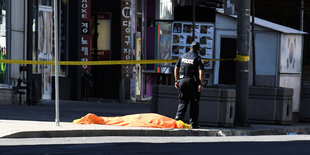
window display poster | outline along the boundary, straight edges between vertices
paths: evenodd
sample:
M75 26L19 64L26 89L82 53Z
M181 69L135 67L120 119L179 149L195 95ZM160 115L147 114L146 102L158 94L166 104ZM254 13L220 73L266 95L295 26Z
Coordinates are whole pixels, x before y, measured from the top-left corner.
M302 36L300 35L282 35L281 38L282 42L281 43L281 50L280 73L301 73L302 71L302 41L303 43Z
M193 28L193 24L190 22L173 22L172 25L172 32L171 55L171 59L177 59L182 55L190 51L191 44L193 40L192 35ZM194 40L198 42L200 42L201 49L200 54L201 57L205 59L212 59L213 57L214 35L214 24L210 23L196 22L195 29L195 36ZM212 69L212 62L208 61L209 62L205 62L205 68L208 69Z
M52 45L52 18L53 20L52 11L52 7L50 6L46 6L40 5L39 7L38 28L39 28L38 35L38 60L41 61L52 61L53 59L53 54L54 56ZM51 95L52 91L51 86L51 82L52 66L50 65L40 65L38 68L38 72L43 74L42 75L42 99L51 99Z

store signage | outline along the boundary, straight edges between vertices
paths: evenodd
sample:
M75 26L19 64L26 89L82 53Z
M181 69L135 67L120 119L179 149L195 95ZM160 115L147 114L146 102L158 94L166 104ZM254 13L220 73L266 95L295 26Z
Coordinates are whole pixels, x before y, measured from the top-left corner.
M193 28L193 24L190 22L186 22L178 21L172 23L172 38L171 54L171 58L173 59L177 59L182 55L190 51L191 44L193 39L192 36ZM200 52L199 54L202 58L207 59L213 59L214 35L214 23L200 22L196 22L195 27L195 41L201 42L200 43ZM209 62L205 62L205 69L213 69L213 66L212 61L207 61ZM187 63L189 63L188 60Z
M90 52L91 44L91 32L90 34L91 26L91 0L81 0L81 61L89 61L91 58ZM83 65L82 68L82 72L86 71L90 71L91 67L86 65Z
M131 6L131 0L122 0L121 3L121 53L122 51L121 55L123 60L132 60L132 26L131 19L133 12ZM133 69L133 65L122 65L122 77L123 79L127 79L132 78Z

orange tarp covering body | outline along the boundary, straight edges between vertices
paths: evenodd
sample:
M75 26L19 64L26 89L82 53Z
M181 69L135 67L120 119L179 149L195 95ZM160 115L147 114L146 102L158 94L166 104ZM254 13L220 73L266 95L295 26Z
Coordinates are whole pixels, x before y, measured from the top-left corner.
M175 119L169 118L165 116L153 113L146 113L144 114L135 114L122 116L114 117L100 117L94 114L88 114L80 119L74 120L73 123L76 124L95 124L112 125L123 126L138 127L142 127L163 128L187 128L188 125L182 122L176 121Z

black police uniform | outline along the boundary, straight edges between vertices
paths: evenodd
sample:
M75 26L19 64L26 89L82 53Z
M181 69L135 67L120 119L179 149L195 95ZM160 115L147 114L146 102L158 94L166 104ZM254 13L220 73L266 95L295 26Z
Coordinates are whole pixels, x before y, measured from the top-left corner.
M187 109L187 106L190 102L190 122L192 126L198 126L199 107L200 93L198 92L198 88L200 84L199 75L199 70L203 70L204 69L204 65L202 60L200 56L196 53L194 51L190 51L179 58L175 66L179 68L179 80L180 78L179 87L179 103L177 112L175 120L183 120L184 117Z

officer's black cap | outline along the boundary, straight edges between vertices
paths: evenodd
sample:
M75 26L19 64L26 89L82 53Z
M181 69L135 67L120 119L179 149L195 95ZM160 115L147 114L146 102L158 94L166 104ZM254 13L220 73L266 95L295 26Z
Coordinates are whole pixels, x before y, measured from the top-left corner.
M200 47L200 43L195 41L193 43L192 41L191 47L194 49L199 49Z

